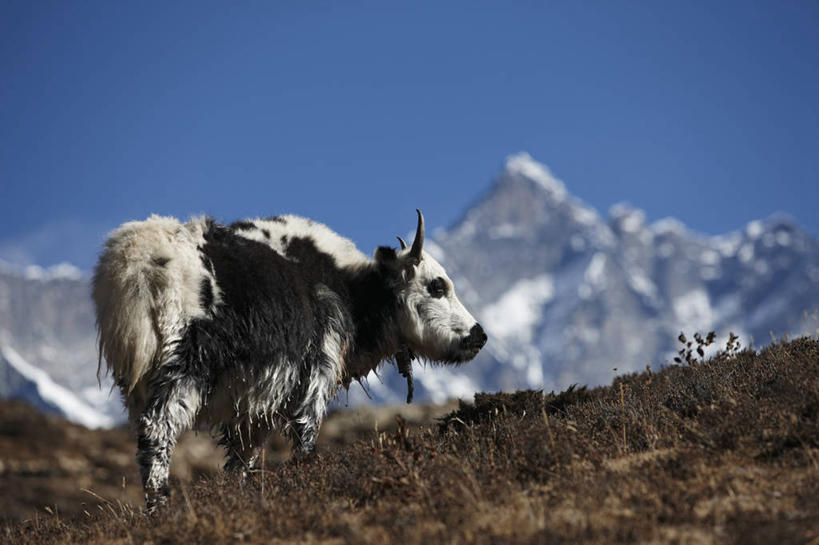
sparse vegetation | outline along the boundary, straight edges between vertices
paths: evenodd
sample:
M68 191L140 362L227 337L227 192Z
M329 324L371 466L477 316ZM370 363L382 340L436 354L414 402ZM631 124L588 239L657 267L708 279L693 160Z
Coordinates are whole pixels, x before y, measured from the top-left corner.
M616 378L611 386L592 389L574 387L556 395L530 391L507 394L480 394L430 426L420 426L398 419L393 430L357 432L350 441L325 444L314 459L295 463L270 456L265 468L243 484L218 472L176 482L171 507L156 517L143 516L140 503L107 491L102 506L67 517L54 510L7 523L0 536L13 543L394 543L819 543L819 342L808 338L776 343L757 353L732 346L708 360L696 349L714 341L709 335L684 341L683 364ZM7 472L0 479L8 496Z
M674 358L675 362L680 363L684 362L690 365L697 363L697 357L704 358L704 349L712 344L715 338L715 332L711 331L704 340L699 332L694 334L694 341L689 341L682 331L678 337L679 342L684 346L678 350L678 356ZM731 333L732 339L735 334ZM692 345L696 342L696 346Z

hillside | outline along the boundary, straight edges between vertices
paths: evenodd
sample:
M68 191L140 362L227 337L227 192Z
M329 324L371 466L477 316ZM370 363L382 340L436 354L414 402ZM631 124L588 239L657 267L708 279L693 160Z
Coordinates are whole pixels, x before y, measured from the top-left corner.
M382 543L816 543L819 538L819 352L819 341L806 338L773 344L759 352L729 349L702 363L694 344L685 364L620 377L610 386L591 389L573 388L556 395L530 391L480 395L430 426L399 424L396 430L349 432L330 444L325 442L314 459L298 463L269 456L267 466L244 485L219 473L175 482L171 508L155 518L145 517L129 495L98 486L96 473L121 447L104 443L108 433L60 424L80 437L70 453L75 467L88 464L75 488L87 486L111 502L73 516L45 512L21 522L11 522L0 533L8 542L22 543ZM17 440L7 443L1 459L25 451L32 436L53 436L43 457L58 448L67 432L52 420L41 422L43 434L13 427L14 418L4 417L3 436L18 432ZM2 470L3 499L30 489L38 471L23 472L10 481L8 468Z
M102 497L139 506L143 500L135 457L137 440L128 429L89 429L43 413L38 408L22 402L0 400L0 521L23 521L51 511L69 517L95 511L104 503ZM332 412L325 421L319 441L320 448L329 448L371 435L374 429L387 430L397 427L394 418L400 409L392 407L362 408ZM216 474L224 461L222 450L207 433L189 432L183 435L174 453L171 476L179 483L188 485L194 478ZM407 421L416 425L428 423L452 410L454 404L440 406L413 405L401 407L400 412ZM283 439L276 435L265 456L272 462L283 461L289 457L289 447Z

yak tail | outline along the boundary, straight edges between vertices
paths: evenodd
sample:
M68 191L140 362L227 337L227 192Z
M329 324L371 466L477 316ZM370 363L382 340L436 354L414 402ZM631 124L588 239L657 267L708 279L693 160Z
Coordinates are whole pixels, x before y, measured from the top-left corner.
M95 304L99 346L98 379L101 373L102 359L125 397L129 396L140 381L156 367L162 364L188 318L200 313L198 298L198 287L203 270L197 251L198 244L202 242L203 222L197 220L182 225L178 220L154 215L146 220L126 223L111 234L95 268L93 280L93 299Z

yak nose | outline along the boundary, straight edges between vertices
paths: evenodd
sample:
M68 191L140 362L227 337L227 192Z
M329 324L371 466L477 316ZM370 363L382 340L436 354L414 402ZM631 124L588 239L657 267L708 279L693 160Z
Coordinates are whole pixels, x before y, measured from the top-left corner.
M466 348L470 348L479 349L483 347L487 341L488 338L480 324L476 323L470 330L469 335L462 341L462 345Z

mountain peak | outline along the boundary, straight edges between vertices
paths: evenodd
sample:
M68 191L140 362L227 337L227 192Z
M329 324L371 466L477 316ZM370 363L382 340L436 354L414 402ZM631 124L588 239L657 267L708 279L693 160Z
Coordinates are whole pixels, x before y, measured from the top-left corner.
M769 233L775 233L784 231L789 232L802 232L801 228L793 217L787 214L780 212L776 212L764 219L750 221L743 230L746 235L753 240Z
M562 199L568 194L565 185L553 175L547 166L535 160L526 151L522 151L507 157L502 178L521 179L525 179L530 180L549 192L557 199Z
M646 225L646 216L644 211L636 208L625 202L621 202L610 207L609 211L610 221L617 231L622 232L634 233L643 230Z

